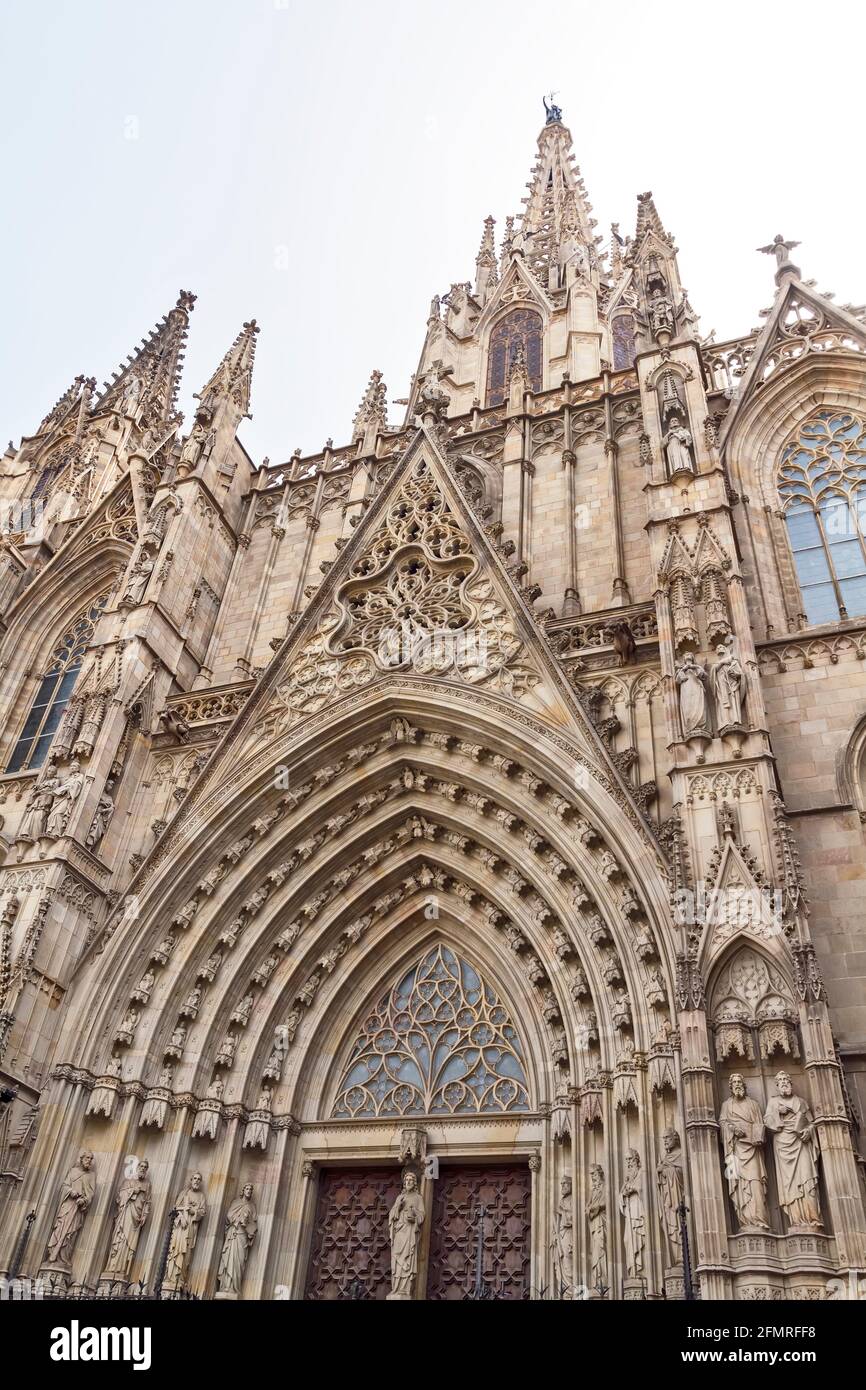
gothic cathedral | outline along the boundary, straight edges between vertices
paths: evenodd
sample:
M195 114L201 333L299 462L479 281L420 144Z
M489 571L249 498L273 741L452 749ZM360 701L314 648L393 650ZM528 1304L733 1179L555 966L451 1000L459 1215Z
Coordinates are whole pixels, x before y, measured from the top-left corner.
M703 336L653 195L639 195L633 235L600 238L560 108L549 104L521 217L485 221L473 279L433 300L402 424L389 423L382 374L373 371L346 443L256 467L237 436L249 409L258 325L247 322L200 392L187 434L175 404L194 295L185 291L103 391L82 375L0 465L0 804L0 1271L41 1280L48 1294L125 1296L142 1283L165 1297L221 1299L826 1299L866 1265L863 1109L866 1094L866 310L833 304L791 260L797 243L778 236L763 250L776 295L759 328L724 343Z

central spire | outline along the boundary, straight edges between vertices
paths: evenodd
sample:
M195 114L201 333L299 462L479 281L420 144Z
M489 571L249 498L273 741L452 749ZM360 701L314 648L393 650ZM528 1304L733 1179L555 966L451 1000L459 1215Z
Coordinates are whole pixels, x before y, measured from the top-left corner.
M543 99L547 118L539 136L537 161L532 169L521 224L513 239L513 249L522 253L528 266L545 288L554 290L564 288L580 276L597 281L598 275L595 229L596 223L572 149L572 135L563 123L561 108L554 104Z

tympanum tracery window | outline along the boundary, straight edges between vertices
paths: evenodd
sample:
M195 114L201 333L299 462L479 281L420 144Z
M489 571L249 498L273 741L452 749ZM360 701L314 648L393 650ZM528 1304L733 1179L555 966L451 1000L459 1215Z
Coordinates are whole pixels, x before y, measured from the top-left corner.
M514 358L521 348L524 354L531 390L538 393L542 388L542 342L543 326L541 316L536 312L526 309L514 309L496 324L490 336L488 356L486 402L488 407L503 403L508 395L509 372Z
M779 490L808 622L818 624L866 614L866 423L855 414L823 410L810 417L784 449L780 465Z
M382 996L363 1024L339 1087L333 1115L339 1118L418 1115L459 1115L521 1111L529 1109L528 1088L521 1044L506 1009L475 968L444 945L437 946Z
M8 772L41 767L70 698L81 667L85 652L108 597L105 593L84 611L60 639L51 654L48 667L43 676L23 729L15 745L7 768Z

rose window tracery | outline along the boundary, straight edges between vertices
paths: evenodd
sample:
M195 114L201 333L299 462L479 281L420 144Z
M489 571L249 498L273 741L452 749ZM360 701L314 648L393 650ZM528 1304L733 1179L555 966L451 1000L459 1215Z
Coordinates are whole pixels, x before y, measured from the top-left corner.
M507 1011L474 967L443 944L433 949L381 997L363 1023L338 1090L333 1116L337 1118L363 1118L387 1116L496 1113L528 1110L528 1087L521 1044Z

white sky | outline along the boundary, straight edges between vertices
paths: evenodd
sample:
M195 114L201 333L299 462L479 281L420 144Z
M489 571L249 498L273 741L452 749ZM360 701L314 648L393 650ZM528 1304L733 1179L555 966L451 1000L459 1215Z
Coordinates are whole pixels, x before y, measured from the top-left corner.
M246 318L261 323L251 421L240 433L256 462L349 439L352 418L372 367L383 369L391 398L405 396L420 353L430 298L472 276L484 215L518 213L543 118L542 93L555 89L604 238L613 219L633 233L637 193L649 188L680 249L681 275L706 332L714 326L720 339L750 330L773 297L773 261L754 252L779 232L803 242L793 258L841 303L866 299L862 101L863 7L826 0L819 5L765 0L652 4L511 0L181 0L2 0L0 45L4 55L0 141L5 196L0 231L0 445L33 429L78 371L105 379L185 287L199 296L192 320L181 408L185 411Z

